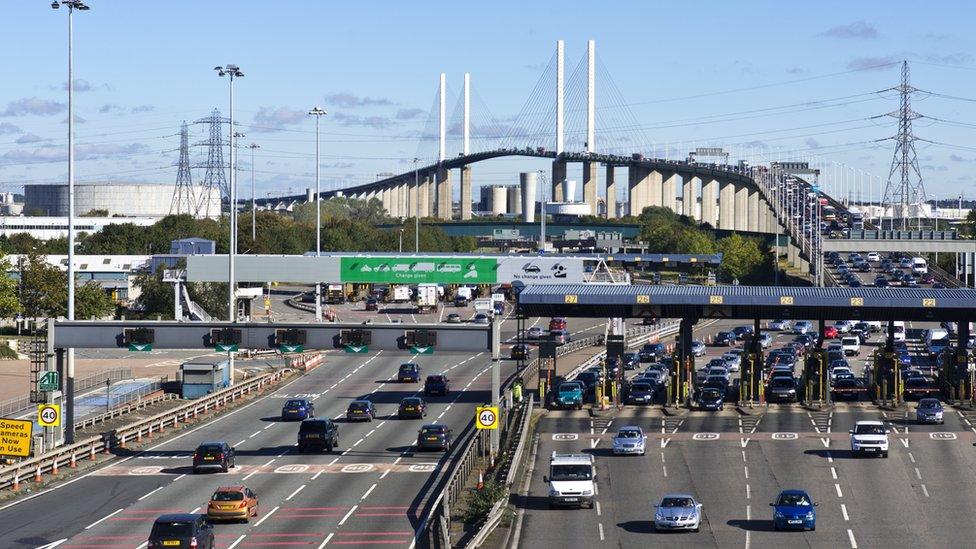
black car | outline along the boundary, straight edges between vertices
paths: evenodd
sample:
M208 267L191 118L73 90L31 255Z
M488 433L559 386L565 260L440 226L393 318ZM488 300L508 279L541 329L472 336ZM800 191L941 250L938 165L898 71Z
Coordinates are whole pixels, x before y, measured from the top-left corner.
M421 367L414 363L405 363L400 365L397 376L397 382L410 382L419 383L421 376Z
M713 387L708 387L702 389L699 393L697 401L699 409L704 410L708 410L719 411L724 409L724 404L725 396L724 391Z
M525 343L519 343L512 346L511 351L510 358L514 360L530 360L530 349Z
M365 311L378 311L378 300L374 298L368 298L365 302Z
M376 412L374 404L368 400L354 400L348 406L346 414L347 421L365 421L370 422L375 418Z
M831 390L834 400L859 400L867 394L866 388L862 382L853 376L836 379L832 385Z
M629 388L626 403L636 405L649 405L654 403L655 395L654 389L650 383L642 382L634 382Z
M732 330L737 340L744 340L747 336L751 336L753 334L754 330L752 326L738 326Z
M904 396L905 400L918 400L922 398L938 396L939 389L925 378L920 377L911 377L904 380Z
M638 353L628 352L623 355L623 364L625 370L633 370L638 368L640 364L640 359Z
M178 513L180 514L165 514L156 518L148 538L147 549L190 549L213 549L215 545L213 526L203 514Z
M608 357L605 361L605 367L607 375L611 379L616 379L619 375L621 371L621 360L617 357Z
M418 450L438 450L449 451L452 437L452 431L446 425L438 424L430 424L422 426L418 433L417 444Z
M221 441L208 441L199 445L193 455L193 472L195 473L209 469L218 469L224 472L235 466L235 450L228 443Z
M652 362L665 355L666 349L664 345L660 343L648 343L641 348L638 354L641 362Z
M720 346L730 346L734 345L737 339L734 332L726 331L722 331L717 333L713 341L713 345Z
M797 398L797 390L796 381L791 377L774 377L770 382L767 391L767 400L770 402L794 402Z
M421 419L426 417L427 413L427 404L421 397L405 397L399 403L397 415L399 419L403 419L416 418Z
M307 419L301 422L297 438L298 453L301 453L307 450L316 449L321 449L330 452L338 446L338 427L334 421L326 418L318 418L314 419Z
M428 375L425 381L424 388L424 395L432 395L436 394L441 395L446 395L450 393L449 380L444 374L439 374L435 375Z

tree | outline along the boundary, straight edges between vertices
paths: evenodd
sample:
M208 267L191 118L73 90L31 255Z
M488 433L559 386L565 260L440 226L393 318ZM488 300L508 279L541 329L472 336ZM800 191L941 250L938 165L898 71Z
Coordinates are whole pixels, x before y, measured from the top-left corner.
M228 286L226 282L198 282L196 283L188 283L187 288L190 299L202 307L209 315L218 320L227 320L228 300Z
M79 319L96 318L102 318L110 315L115 306L111 296L95 281L90 281L76 287L75 298L75 317ZM64 279L65 284L67 284L67 277L65 274Z
M174 306L173 285L163 281L163 274L164 266L160 266L156 273L151 273L147 269L137 274L134 280L134 285L138 287L140 292L133 308L140 316L151 317L161 316L166 319L172 319L174 315Z
M79 217L108 217L108 209L92 209L86 213L83 214Z
M14 279L7 275L11 270L11 265L9 261L6 257L0 256L0 318L7 318L11 317L22 308L21 306L18 294L18 284Z
M760 269L766 259L756 240L743 237L736 232L728 236L718 240L716 244L719 252L723 254L721 269L729 281L737 279L741 282L747 282L750 278L757 279L763 279Z
M67 295L67 275L56 266L48 264L45 257L35 252L30 252L24 260L21 275L21 301L25 315L29 317L53 317L66 315Z

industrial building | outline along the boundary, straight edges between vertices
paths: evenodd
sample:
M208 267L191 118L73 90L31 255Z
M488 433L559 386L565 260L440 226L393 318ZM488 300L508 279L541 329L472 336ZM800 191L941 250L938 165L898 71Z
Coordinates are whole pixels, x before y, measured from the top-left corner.
M79 216L94 210L106 210L109 216L117 216L135 217L140 216L160 218L170 214L176 184L147 183L114 181L75 183L75 214ZM25 197L24 212L56 217L68 215L68 184L39 184L25 186ZM202 206L199 211L209 211L210 217L217 217L221 209L219 193L212 193L210 200L210 207Z
M27 233L39 240L51 240L68 236L68 217L48 217L0 216L0 236L10 237L20 233ZM95 233L110 225L129 223L142 227L152 226L158 219L154 217L75 217L75 228L77 232Z

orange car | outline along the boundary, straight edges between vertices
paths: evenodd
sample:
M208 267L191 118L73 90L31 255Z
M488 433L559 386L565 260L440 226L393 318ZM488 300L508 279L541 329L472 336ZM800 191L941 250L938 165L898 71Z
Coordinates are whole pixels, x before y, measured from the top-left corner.
M242 520L247 523L250 518L258 515L259 500L256 494L244 485L219 487L212 496L207 508L207 517L212 520Z

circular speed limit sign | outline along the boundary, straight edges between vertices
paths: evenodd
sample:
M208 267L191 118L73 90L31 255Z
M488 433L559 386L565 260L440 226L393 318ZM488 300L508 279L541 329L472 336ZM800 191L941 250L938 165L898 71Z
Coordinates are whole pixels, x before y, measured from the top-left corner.
M38 406L38 413L37 415L39 424L44 427L51 427L60 425L60 408L58 405L48 404L43 404Z
M486 406L487 407L476 407L476 427L479 429L498 429L498 408Z

